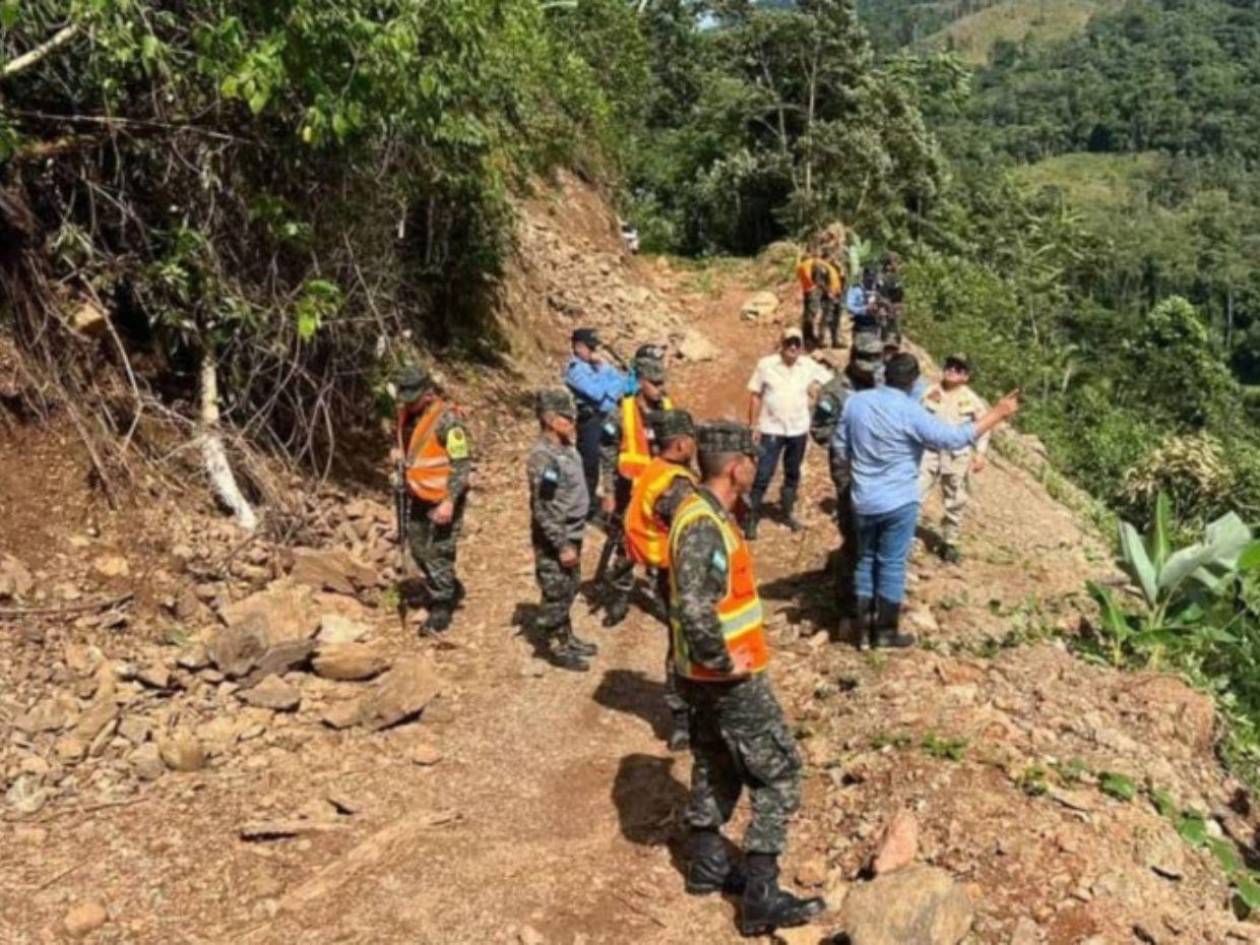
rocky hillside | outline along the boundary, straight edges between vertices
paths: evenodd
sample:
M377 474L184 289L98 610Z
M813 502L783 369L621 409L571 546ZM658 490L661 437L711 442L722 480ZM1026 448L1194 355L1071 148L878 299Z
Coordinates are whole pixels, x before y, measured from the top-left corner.
M238 533L190 486L187 501L134 501L111 513L83 489L87 461L54 429L8 426L0 468L0 535L0 835L8 867L0 876L0 941L486 943L735 942L732 903L684 895L677 846L689 761L663 750L662 629L643 611L610 633L578 607L579 630L603 648L589 675L552 670L526 627L535 597L520 460L533 434L523 394L561 369L570 328L594 322L626 353L648 339L672 345L676 397L702 417L742 413L746 376L799 304L781 269L751 263L692 269L626 255L599 194L571 177L527 203L518 235L520 265L507 282L509 370L450 369L453 385L469 406L478 463L460 566L470 593L447 640L422 639L396 609L397 552L383 475L377 490L285 480L297 509L282 541ZM815 943L844 931L854 943L1219 942L1260 938L1232 915L1224 861L1248 856L1256 825L1247 792L1217 764L1212 702L1170 676L1122 674L1079 661L1066 644L1080 624L1083 580L1110 574L1105 544L1044 490L1033 444L1013 438L980 480L960 568L915 557L911 621L928 643L908 654L860 654L840 639L830 593L829 554L836 543L824 460L815 450L808 461L808 530L798 537L770 522L755 550L777 650L773 673L807 760L805 800L786 865L789 880L826 895L832 908L818 926L784 938ZM592 572L600 538L592 532L584 571Z

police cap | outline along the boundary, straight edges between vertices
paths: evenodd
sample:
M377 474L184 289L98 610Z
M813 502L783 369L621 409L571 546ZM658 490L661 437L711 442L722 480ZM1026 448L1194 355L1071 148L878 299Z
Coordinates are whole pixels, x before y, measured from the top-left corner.
M571 343L575 344L581 343L593 349L598 347L600 342L595 328L583 327L573 331L571 337Z

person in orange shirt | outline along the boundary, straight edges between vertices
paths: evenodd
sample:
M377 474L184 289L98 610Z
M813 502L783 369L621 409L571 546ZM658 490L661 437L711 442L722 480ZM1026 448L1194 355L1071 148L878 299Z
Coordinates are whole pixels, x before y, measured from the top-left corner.
M429 611L424 629L431 632L447 631L465 590L456 575L456 558L472 464L469 439L464 421L452 405L443 398L433 378L418 367L404 369L397 378L396 458L401 458L406 489L409 494L407 536L410 553L425 577L429 595Z

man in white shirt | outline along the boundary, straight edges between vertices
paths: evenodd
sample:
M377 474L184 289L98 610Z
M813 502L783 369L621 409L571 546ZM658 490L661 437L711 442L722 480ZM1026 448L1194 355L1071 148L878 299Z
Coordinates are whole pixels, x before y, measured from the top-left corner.
M800 329L792 327L784 330L779 352L760 359L747 386L750 395L748 419L759 445L758 471L749 497L749 507L745 525L746 538L756 539L761 503L782 454L784 470L784 479L781 494L781 506L787 525L795 532L804 527L793 515L811 417L811 396L832 378L831 372L803 352L803 339Z

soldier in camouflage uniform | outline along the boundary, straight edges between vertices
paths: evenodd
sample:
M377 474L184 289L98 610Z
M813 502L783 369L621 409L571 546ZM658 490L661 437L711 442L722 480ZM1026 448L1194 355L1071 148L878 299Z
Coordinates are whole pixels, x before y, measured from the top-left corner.
M687 888L693 895L742 889L740 928L748 936L805 923L824 908L821 899L801 899L778 887L778 857L786 846L787 820L799 805L801 757L765 673L769 652L749 547L731 513L738 496L749 489L756 471L757 449L747 426L722 422L700 426L698 436L703 485L677 509L669 537L672 572L671 615L679 693L693 709L691 743L694 759L690 800L683 817L689 826ZM720 830L728 821L744 788L750 791L752 815L744 837L745 867L742 872L729 861Z
M432 377L418 368L407 368L397 378L397 451L404 461L405 478L410 495L408 519L408 540L412 557L424 575L429 593L429 612L424 629L435 632L446 631L465 590L456 575L456 558L472 464L467 428L457 410L443 399Z
M828 449L830 471L837 498L836 517L841 539L837 576L837 590L842 616L853 616L853 576L856 568L857 540L850 493L849 463L830 448L844 405L851 393L875 386L883 368L883 345L878 334L867 332L856 336L852 354L845 370L837 373L821 390L811 417L810 434L815 443Z
M644 467L655 452L654 433L649 417L655 412L673 406L665 393L666 371L664 362L658 357L642 354L635 357L633 365L638 389L605 417L600 450L601 485L605 515L619 523L623 521L633 486L633 477L626 461L633 454ZM609 538L617 542L601 588L604 606L603 626L612 628L627 618L635 581L633 563L627 556L622 538L615 527ZM625 414L629 408L632 422L647 434L646 454L638 455L641 444L635 430L626 430Z
M573 396L561 388L540 391L535 402L542 434L532 447L527 464L531 514L531 535L541 602L535 627L550 638L552 663L563 668L581 672L590 669L586 658L597 653L596 645L580 640L573 631L570 612L581 583L581 547L589 503L582 458L575 447L577 411Z

